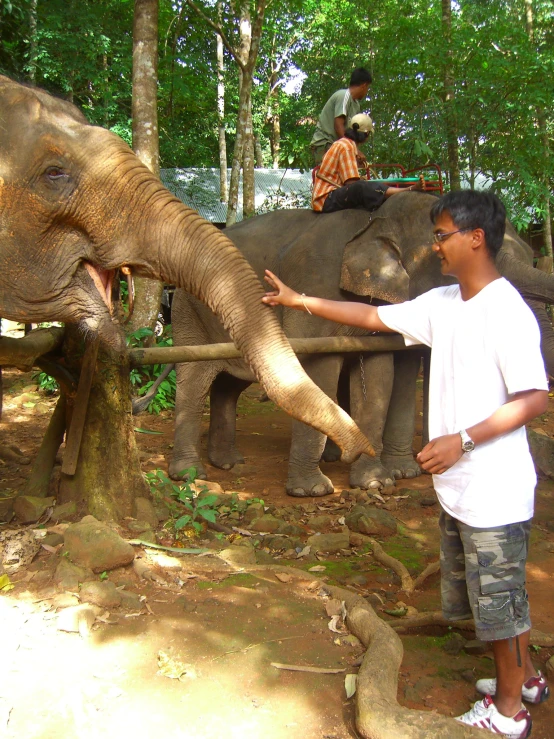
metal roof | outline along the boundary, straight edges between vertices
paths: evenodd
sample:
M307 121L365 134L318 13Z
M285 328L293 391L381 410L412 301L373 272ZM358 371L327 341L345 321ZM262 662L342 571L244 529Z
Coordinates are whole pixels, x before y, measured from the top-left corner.
M182 168L177 169L162 169L160 175L163 185L185 204L194 209L206 219L215 223L226 223L227 205L220 200L219 168ZM310 207L311 183L311 171L303 171L292 169L255 169L255 206L257 214L278 208ZM236 221L241 221L243 217L242 206L242 173L239 185L239 203ZM227 180L229 183L231 170L227 169Z

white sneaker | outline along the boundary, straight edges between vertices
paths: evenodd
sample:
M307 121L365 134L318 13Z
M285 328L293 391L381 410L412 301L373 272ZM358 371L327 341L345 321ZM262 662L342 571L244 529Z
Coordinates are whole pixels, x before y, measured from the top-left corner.
M528 711L523 705L513 718L507 717L500 713L489 695L488 695L481 701L476 702L469 711L454 720L464 724L486 729L493 733L503 735L508 739L524 739L530 735L532 724L531 716Z
M537 704L541 703L548 698L550 693L548 685L543 675L539 671L537 676L531 678L524 683L522 687L522 699L530 703ZM475 687L477 691L484 695L494 696L496 693L496 678L490 679L481 679L477 681Z

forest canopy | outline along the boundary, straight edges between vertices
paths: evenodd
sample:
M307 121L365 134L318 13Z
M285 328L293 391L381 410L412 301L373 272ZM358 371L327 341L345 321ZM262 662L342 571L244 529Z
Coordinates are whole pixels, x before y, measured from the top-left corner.
M252 120L257 146L257 164L268 167L311 167L309 144L317 116L330 94L346 86L353 67L364 65L375 78L363 107L375 120L375 134L365 151L370 162L400 162L409 167L432 161L444 167L455 186L457 166L461 181L473 186L486 186L503 193L513 221L519 228L547 217L554 173L551 151L554 125L554 1L546 0L387 0L375 4L366 0L274 0L266 5L252 91ZM0 72L43 87L78 104L92 123L108 127L131 142L132 38L134 2L127 0L0 0ZM159 70L158 97L161 167L219 167L216 33L206 18L218 23L228 39L238 38L241 2L201 0L194 2L159 0ZM228 152L233 148L239 99L239 67L224 47L225 124Z

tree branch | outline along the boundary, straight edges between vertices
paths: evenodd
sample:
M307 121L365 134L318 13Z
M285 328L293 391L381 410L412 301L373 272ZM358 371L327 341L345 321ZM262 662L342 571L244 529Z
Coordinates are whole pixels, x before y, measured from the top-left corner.
M245 70L245 66L235 50L227 38L221 27L208 16L191 0L186 0L187 4L218 34L227 50L233 57L239 68L243 71Z

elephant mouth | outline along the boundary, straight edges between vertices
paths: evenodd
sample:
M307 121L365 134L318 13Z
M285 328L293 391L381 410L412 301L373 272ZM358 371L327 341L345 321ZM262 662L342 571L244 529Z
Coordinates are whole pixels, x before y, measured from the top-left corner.
M112 289L115 272L114 270L106 270L99 267L95 266L88 262L84 262L84 265L87 271L98 291L103 301L111 314L112 312Z

